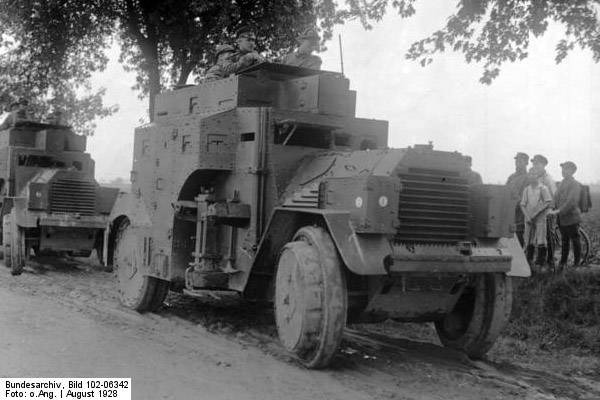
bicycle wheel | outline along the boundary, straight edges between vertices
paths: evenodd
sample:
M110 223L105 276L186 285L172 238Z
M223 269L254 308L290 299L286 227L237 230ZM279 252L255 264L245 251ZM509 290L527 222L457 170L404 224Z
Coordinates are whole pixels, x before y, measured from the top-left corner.
M579 231L581 246L581 256L580 265L587 265L588 260L591 246L590 238L586 231L580 227ZM561 258L561 246L562 242L560 230L558 226L554 230L553 238L554 246L554 254L555 260L559 261ZM573 251L571 243L570 248L569 256L567 262L568 265L573 265L574 261Z

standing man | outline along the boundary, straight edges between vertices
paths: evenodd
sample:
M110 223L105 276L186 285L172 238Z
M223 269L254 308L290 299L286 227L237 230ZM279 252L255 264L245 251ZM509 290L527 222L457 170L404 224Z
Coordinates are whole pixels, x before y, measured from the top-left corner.
M525 225L524 216L519 204L521 200L524 190L528 183L527 167L529 162L529 156L523 152L518 152L514 158L515 160L515 172L509 176L506 185L511 194L512 199L517 199L515 211L515 215L516 235L522 247L525 245L524 234Z
M533 157L532 161L533 167L538 169L542 171L541 182L543 184L549 189L550 193L554 197L556 194L556 183L554 179L547 173L546 168L548 161L546 157L540 154L538 154Z
M256 45L256 36L253 30L247 26L242 26L235 31L237 50L230 58L231 63L223 68L223 73L225 77L235 74L239 71L254 64L260 63L265 61L264 57L263 57L255 51Z
M547 187L553 199L556 195L557 189L555 180L547 173L546 168L548 161L546 157L540 154L538 154L533 157L532 161L533 167L541 171L541 183ZM547 242L548 248L547 257L547 261L550 267L554 268L555 264L554 255L554 243L552 239L555 228L555 217L549 214L547 217L547 223L546 227L547 231Z
M547 241L546 233L547 213L552 202L552 198L547 187L541 183L541 176L542 172L533 166L528 173L528 181L529 185L524 189L520 205L525 221L526 256L529 263L533 265L533 256L537 247L537 261L534 263L541 267L546 263Z
M555 209L550 214L557 215L559 228L561 233L561 258L559 264L559 270L564 270L567 262L570 249L570 242L573 242L574 267L580 264L581 258L581 245L579 233L579 225L582 221L581 212L579 208L579 200L581 189L580 183L576 181L573 176L578 167L572 161L567 161L561 164L563 180L559 188L555 198Z
M297 51L289 53L283 57L282 62L283 64L306 68L316 69L320 69L322 62L320 57L311 53L314 51L318 51L319 47L320 37L315 28L306 28L297 39L299 46Z

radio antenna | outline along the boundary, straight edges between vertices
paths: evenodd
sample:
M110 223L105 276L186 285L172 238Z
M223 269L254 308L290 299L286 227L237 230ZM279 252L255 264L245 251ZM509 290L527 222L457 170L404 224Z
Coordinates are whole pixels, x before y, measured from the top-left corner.
M342 41L341 34L338 34L339 44L340 57L341 67L341 72L343 76L344 74L344 65L343 58Z

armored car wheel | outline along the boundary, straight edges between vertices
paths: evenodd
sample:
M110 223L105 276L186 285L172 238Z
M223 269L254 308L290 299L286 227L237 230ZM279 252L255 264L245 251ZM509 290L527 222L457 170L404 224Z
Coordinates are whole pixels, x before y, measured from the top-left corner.
M474 358L480 358L493 346L501 331L507 324L512 308L513 295L511 278L501 273L495 274L481 274L475 279L474 283L466 288L453 309L443 320L434 323L439 337L444 346L457 349Z
M284 246L278 262L275 290L275 316L279 336L285 348L297 356L304 365L310 368L320 368L328 365L338 349L346 323L347 307L347 290L342 263L330 236L323 228L313 227L303 227L295 234L293 241Z
M130 225L128 221L124 221L120 226L117 232L116 239L116 244L114 252L113 266L118 282L118 290L122 304L139 312L154 311L161 306L168 292L169 286L169 282L145 275L143 261L141 239L135 228Z
M26 261L25 236L24 229L19 227L17 224L16 211L13 209L10 214L5 215L3 219L3 243L6 266L11 269L11 274L15 276L21 275Z
M4 261L7 268L11 268L12 266L11 238L11 217L9 213L3 217L3 230L2 234L3 244Z

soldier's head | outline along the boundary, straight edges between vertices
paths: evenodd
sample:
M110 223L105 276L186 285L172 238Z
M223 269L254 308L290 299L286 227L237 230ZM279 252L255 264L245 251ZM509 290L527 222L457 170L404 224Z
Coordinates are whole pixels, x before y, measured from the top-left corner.
M297 39L299 43L298 53L310 54L314 51L317 51L319 48L320 37L317 32L315 28L308 28L303 30Z
M544 170L546 166L548 163L548 161L546 157L540 154L538 154L533 157L532 162L533 165L543 170Z
M217 45L216 52L216 59L217 63L220 62L224 61L230 57L235 51L235 50L232 45L225 44L221 44L223 45Z
M564 179L565 178L573 176L577 169L577 167L575 163L571 161L567 161L565 162L560 164L561 168L561 172Z
M465 156L465 159L469 167L472 167L472 157L470 156Z
M18 100L19 108L19 110L23 110L27 108L29 104L29 102L25 97L24 99L23 97Z
M6 107L5 111L10 112L15 111L19 109L19 102L17 101L13 101Z
M251 27L247 26L242 26L235 31L236 43L240 52L245 53L249 53L255 51L256 45L256 35Z
M529 155L523 152L518 152L514 158L515 160L516 171L522 170L526 170L527 166L529 162Z

